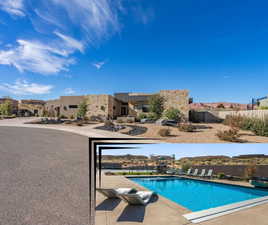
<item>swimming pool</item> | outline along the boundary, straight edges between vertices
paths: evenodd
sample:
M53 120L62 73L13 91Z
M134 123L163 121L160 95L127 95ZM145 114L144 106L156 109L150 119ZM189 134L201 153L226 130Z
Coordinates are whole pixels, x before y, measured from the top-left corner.
M194 212L222 206L247 200L254 199L261 197L268 196L268 191L257 189L243 187L231 185L221 184L213 182L200 181L191 179L175 177L149 177L139 178L135 177L129 179L145 187L146 188L156 192L158 194Z

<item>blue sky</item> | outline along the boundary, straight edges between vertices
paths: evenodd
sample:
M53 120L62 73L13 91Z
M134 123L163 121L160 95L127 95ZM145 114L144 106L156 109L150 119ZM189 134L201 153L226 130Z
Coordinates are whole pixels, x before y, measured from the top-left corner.
M267 144L208 144L151 144L147 145L141 145L138 149L124 150L107 150L102 153L108 155L123 155L127 154L138 155L144 155L149 156L153 154L158 155L171 155L175 154L175 158L178 159L185 157L206 156L213 156L220 155L231 156L229 157L248 154L267 154Z
M55 98L61 95L71 95L94 94L137 91L142 92L156 92L160 89L188 89L195 102L230 101L234 102L249 103L252 97L262 97L268 94L267 86L268 82L268 16L267 12L268 2L264 0L227 0L223 1L207 0L172 0L168 1L158 0L57 0L6 0L0 2L0 96L9 96L17 98L31 98L46 99Z

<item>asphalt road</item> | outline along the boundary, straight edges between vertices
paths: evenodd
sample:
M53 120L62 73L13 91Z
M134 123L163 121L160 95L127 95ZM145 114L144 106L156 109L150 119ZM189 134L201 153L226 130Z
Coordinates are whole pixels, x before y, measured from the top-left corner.
M87 138L75 134L54 130L30 128L0 127L0 225L88 225L88 145Z

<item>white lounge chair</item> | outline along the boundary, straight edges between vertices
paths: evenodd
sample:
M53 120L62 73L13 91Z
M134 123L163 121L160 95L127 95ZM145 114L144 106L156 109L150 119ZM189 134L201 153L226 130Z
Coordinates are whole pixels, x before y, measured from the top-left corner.
M206 172L205 168L204 170L203 168L199 176L200 177L204 177Z
M175 169L170 169L166 171L166 174L170 174L173 175L177 172L176 171Z
M197 176L198 174L198 169L195 169L193 173L192 172L191 176Z
M185 175L185 174L182 169L178 169L177 171L176 169L175 175L181 175L179 176L184 175Z
M137 191L136 189L132 188L119 188L115 189L107 188L97 188L96 190L100 193L106 197L110 199L115 198L119 198L119 195L123 194L127 194L136 193Z
M155 193L154 192L146 191L138 191L137 193L133 194L120 194L119 197L126 202L131 205L144 205L148 204L150 200Z
M190 170L189 168L186 174L188 176L190 176L192 171L191 167Z
M204 177L211 178L213 174L213 169L209 169L208 172Z

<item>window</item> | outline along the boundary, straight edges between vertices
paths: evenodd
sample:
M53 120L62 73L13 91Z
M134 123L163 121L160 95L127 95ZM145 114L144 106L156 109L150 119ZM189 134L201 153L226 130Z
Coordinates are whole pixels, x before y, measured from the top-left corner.
M78 105L69 105L70 110L71 109L75 109L78 108Z
M149 110L150 106L148 105L144 105L146 104L142 105L142 112L149 112Z

